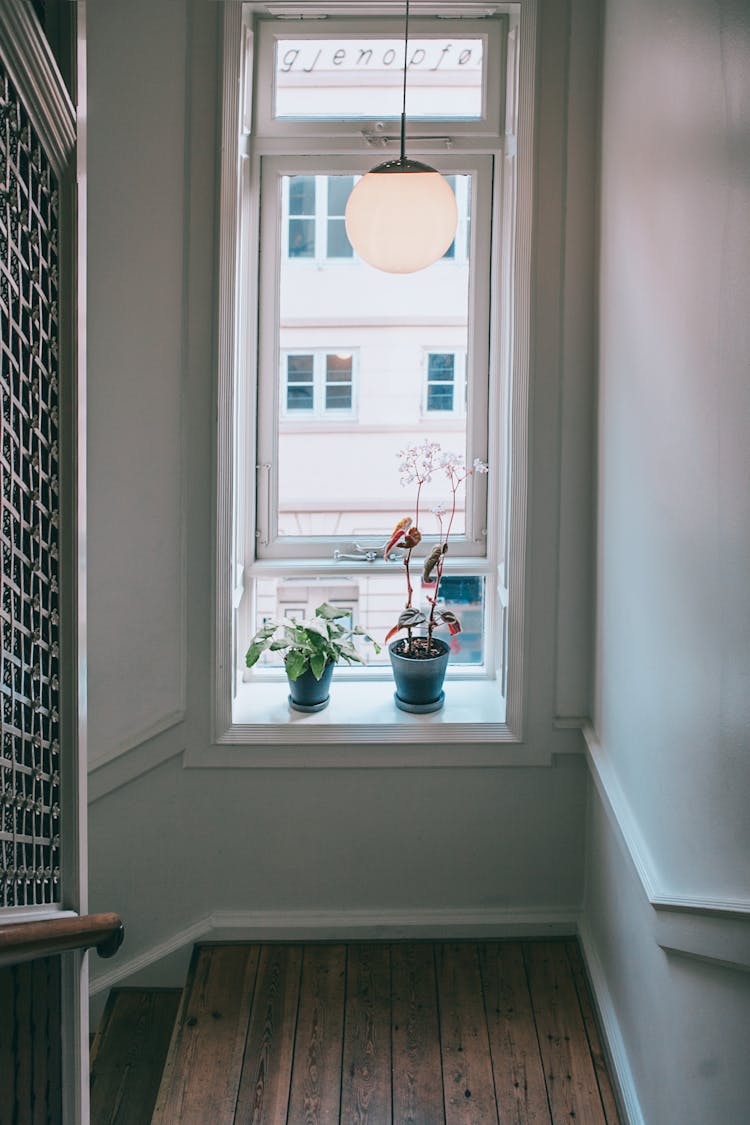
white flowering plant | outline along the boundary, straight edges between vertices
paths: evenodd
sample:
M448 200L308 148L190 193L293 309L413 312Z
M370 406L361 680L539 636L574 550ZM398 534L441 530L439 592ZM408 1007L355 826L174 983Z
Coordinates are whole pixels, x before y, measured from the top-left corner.
M425 441L406 448L399 453L402 486L416 485L415 514L399 520L385 548L384 556L387 560L394 549L403 551L407 598L404 609L384 640L386 644L400 632L406 631L408 637L402 641L402 654L410 656L434 656L433 633L438 626L445 625L452 636L462 631L460 621L452 611L438 608L439 591L450 538L456 514L459 489L471 475L488 473L488 464L476 458L471 468L466 466L463 455L444 451L438 442ZM434 587L427 597L430 611L426 614L413 604L414 590L411 574L412 554L423 538L419 526L422 513L420 509L423 488L439 473L443 473L448 483L450 498L447 503L441 501L431 509L438 526L437 542L422 563L422 583ZM425 627L427 636L414 636L414 630Z

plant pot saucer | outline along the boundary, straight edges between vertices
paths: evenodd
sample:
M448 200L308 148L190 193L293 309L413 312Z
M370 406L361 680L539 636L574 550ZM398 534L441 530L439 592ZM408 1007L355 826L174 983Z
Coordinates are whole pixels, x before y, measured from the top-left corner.
M394 700L398 708L406 712L420 714L425 714L435 712L439 710L443 707L445 698L445 692L441 691L439 697L431 702L420 704L414 704L406 702L399 697L398 693L394 693Z
M330 695L320 702L312 704L305 704L294 701L290 693L288 697L289 706L294 710L307 713L313 713L318 712L326 708L330 700Z

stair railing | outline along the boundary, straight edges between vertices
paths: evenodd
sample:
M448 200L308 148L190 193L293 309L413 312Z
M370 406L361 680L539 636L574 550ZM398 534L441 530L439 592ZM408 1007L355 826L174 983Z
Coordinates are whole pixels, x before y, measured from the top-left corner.
M114 955L121 946L124 936L124 926L119 916L113 912L79 916L72 916L0 925L0 968L33 959L55 955L71 950L95 948L99 956L106 958Z

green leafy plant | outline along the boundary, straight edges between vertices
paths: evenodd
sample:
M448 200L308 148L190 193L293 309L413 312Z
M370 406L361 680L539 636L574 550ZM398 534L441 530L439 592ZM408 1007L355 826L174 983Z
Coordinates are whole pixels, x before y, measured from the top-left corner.
M295 681L309 669L319 682L328 664L343 661L349 664L364 663L351 639L357 635L373 645L376 653L380 652L380 647L360 625L350 630L340 623L341 619L348 617L350 612L325 602L316 608L313 617L299 621L293 618L283 622L268 621L255 634L246 655L246 665L251 668L265 651L284 653L284 664L289 679Z

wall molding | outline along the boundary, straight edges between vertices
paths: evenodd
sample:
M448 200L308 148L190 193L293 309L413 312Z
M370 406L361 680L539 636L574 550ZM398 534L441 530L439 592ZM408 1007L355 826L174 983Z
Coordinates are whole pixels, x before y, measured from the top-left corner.
M93 773L133 750L138 748L162 735L184 721L186 716L186 709L182 706L166 714L122 740L113 747L99 755L89 759L89 774Z
M88 801L89 805L185 751L184 712L175 712L147 733L142 741L123 748L117 754L107 755L89 762L88 783Z
M334 910L300 910L216 911L199 918L157 943L91 979L89 995L96 995L198 942L227 941L380 940L420 939L447 940L463 938L479 939L570 936L575 934L579 911L577 905L552 909L539 908L386 910L382 911Z
M636 819L618 780L615 769L602 747L593 725L589 722L582 727L590 771L604 808L635 868L647 899L656 911L701 915L714 919L720 923L722 918L750 922L750 900L690 894L664 884Z
M589 976L596 1009L604 1035L604 1044L611 1070L615 1078L621 1111L625 1116L626 1125L647 1125L642 1112L619 1021L603 968L587 923L581 918L578 925L578 935Z
M0 25L2 49L0 53L17 88L45 150L54 167L57 176L62 177L69 162L76 142L76 111L31 6L4 0L0 0Z
M750 901L686 894L663 884L635 817L621 788L615 771L602 748L592 725L588 723L584 728L587 757L592 778L606 816L624 853L630 860L639 878L644 895L653 909L653 939L667 954L685 956L733 970L750 972Z

